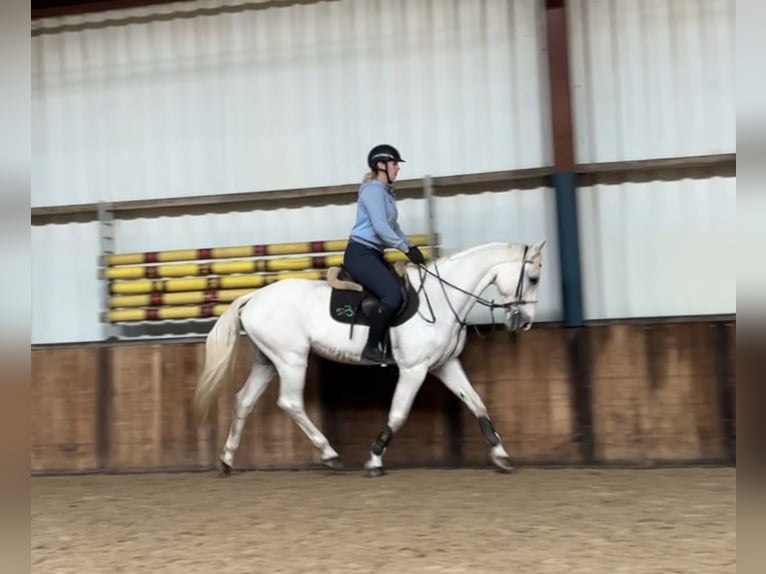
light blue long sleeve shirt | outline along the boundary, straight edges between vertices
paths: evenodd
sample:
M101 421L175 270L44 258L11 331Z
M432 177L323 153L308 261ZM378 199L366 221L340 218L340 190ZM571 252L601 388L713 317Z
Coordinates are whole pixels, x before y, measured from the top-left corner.
M351 237L358 242L382 251L387 247L395 248L405 253L409 251L410 243L400 228L398 222L398 212L393 191L378 180L372 180L362 184L359 189L356 221L351 232Z

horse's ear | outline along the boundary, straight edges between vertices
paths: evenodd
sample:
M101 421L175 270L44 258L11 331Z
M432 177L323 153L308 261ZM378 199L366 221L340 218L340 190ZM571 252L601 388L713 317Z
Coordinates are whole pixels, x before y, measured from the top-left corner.
M540 242L533 244L532 248L533 252L541 252L547 241L547 239L545 239Z

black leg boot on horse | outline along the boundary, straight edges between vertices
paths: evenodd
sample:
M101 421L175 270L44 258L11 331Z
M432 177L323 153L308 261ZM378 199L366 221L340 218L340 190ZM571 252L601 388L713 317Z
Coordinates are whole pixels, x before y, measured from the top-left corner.
M369 317L370 323L370 328L367 342L362 353L362 358L370 362L382 365L390 365L394 363L392 358L387 357L383 349L383 345L391 320L397 310L389 308L386 305L378 304L377 315Z

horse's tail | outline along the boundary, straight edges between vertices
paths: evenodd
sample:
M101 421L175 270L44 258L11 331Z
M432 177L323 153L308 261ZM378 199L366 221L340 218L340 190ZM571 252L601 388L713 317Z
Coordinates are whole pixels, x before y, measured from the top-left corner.
M209 333L206 339L204 368L198 380L193 400L194 412L200 425L206 424L209 418L212 405L217 395L219 385L228 371L235 355L240 328L239 309L256 293L253 291L234 300L226 310L218 319Z

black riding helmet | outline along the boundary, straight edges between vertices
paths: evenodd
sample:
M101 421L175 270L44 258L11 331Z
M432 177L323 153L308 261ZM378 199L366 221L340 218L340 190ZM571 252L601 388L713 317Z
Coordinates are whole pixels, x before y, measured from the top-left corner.
M381 144L372 148L368 154L367 161L369 168L377 172L377 162L381 161L385 162L390 161L395 161L401 163L405 163L405 160L401 158L399 151L393 146L386 144Z
M399 163L405 163L405 160L401 158L399 151L393 146L386 144L381 144L372 148L368 154L367 161L369 168L374 172L383 171L378 169L376 164L380 161L386 162L391 161L395 161ZM391 186L391 182L388 173L388 168L385 172L388 183Z

